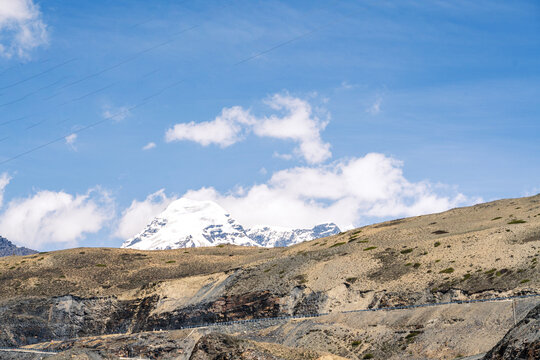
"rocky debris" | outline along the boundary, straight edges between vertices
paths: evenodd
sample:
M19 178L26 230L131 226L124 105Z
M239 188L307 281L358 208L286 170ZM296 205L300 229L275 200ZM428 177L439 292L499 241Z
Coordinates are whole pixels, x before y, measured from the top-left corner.
M19 247L15 245L7 239L1 236L0 237L0 257L15 255L19 256L30 255L37 253L37 251L27 248L23 247Z
M527 314L527 316L514 326L495 347L488 352L483 358L485 360L531 360L540 359L540 304Z
M321 354L314 351L295 348L295 349L275 344L263 343L242 339L235 336L217 333L213 333L204 336L199 339L194 348L189 359L192 360L227 360L232 359L259 360L289 360L312 359L322 359L331 360L340 358L336 356Z

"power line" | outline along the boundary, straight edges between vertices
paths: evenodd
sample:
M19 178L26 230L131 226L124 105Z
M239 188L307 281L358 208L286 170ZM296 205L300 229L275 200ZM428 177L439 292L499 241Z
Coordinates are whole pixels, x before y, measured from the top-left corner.
M0 87L0 90L4 90L10 88L11 88L20 84L28 81L38 77L55 70L56 69L74 61L78 59L74 58L73 58L50 68L37 74L31 76L18 81L9 85L2 87Z

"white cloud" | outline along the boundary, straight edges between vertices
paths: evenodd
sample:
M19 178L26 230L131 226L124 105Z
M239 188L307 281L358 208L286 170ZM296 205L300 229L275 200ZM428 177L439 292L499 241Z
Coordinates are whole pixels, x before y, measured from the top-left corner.
M301 99L285 95L275 94L267 103L272 109L286 112L284 116L274 115L257 120L254 125L254 131L256 135L277 138L281 139L292 140L300 144L294 151L303 156L309 163L319 163L328 159L331 157L330 144L323 142L320 136L320 132L326 127L329 121L323 121L313 114L312 109L309 103Z
M145 145L142 149L143 150L149 150L155 148L157 145L153 142L149 142L149 143Z
M73 246L88 233L97 233L113 214L112 202L106 193L98 189L93 189L82 195L72 195L65 192L40 191L30 197L11 200L0 217L0 233L19 244L32 248L39 249L48 244L61 244L65 246Z
M322 120L314 114L310 105L307 101L287 95L276 94L265 102L269 107L280 114L274 114L264 117L256 117L251 115L249 111L238 106L223 109L222 114L212 121L197 123L193 122L176 124L173 128L167 130L165 138L167 142L187 140L196 142L204 146L216 144L222 147L229 146L244 139L247 134L251 132L260 137L269 137L292 141L299 144L295 149L296 154L303 157L309 163L319 163L331 158L330 144L323 142L319 133L328 125L328 120Z
M114 235L123 239L127 239L132 237L141 231L153 218L164 210L170 203L176 199L175 197L167 197L163 189L149 195L144 201L133 200L129 208L125 209L123 212Z
M294 157L293 156L292 154L288 154L280 153L276 151L273 153L273 157L289 161L290 160Z
M233 192L221 194L212 187L189 191L183 196L195 199L216 201L226 209L240 222L248 226L257 225L271 225L297 228L308 227L325 222L335 222L341 227L346 228L383 218L411 216L441 211L473 201L458 193L438 195L431 184L427 182L410 182L403 175L402 162L378 153L372 153L362 157L339 161L330 165L310 167L297 167L276 172L267 183L247 188L238 188Z
M380 113L381 109L382 98L378 97L375 101L366 111L367 112L373 115L376 115Z
M35 48L48 42L48 37L47 28L42 20L38 5L34 4L32 0L0 0L0 56L9 58L13 56L24 57L28 57L28 52Z
M74 133L65 137L65 141L67 145L69 145L74 151L75 149L75 148L74 144L78 136L78 135Z
M108 106L103 110L102 114L103 118L107 119L111 119L117 122L119 122L125 119L131 115L130 109L128 106L124 106L115 108Z
M8 185L11 179L11 177L6 173L4 173L0 175L0 208L2 207L3 203L3 199L5 187Z
M187 140L193 141L205 146L212 144L216 144L222 147L227 147L243 139L247 131L246 126L253 123L253 118L249 112L238 106L223 109L221 114L212 121L197 123L193 122L176 124L173 128L167 130L165 138L167 142Z

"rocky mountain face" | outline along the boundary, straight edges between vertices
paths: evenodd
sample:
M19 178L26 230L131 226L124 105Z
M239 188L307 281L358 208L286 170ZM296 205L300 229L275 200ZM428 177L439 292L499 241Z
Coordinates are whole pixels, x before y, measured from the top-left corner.
M246 229L230 216L222 207L211 201L196 201L183 198L171 203L164 212L154 218L141 233L123 243L121 247L142 250L160 250L223 245L228 244L244 246L261 246L265 247L288 246L306 241L337 234L341 230L334 224L330 223L316 226L311 229L299 229L295 230L283 228L268 227L268 226Z
M155 251L102 248L82 248L0 259L0 347L22 347L57 351L90 350L111 357L158 359L233 358L327 359L339 356L349 359L453 359L486 353L507 335L512 333L496 352L522 356L535 349L534 321L520 322L540 301L540 196L502 200L434 214L385 222L290 246L269 248L226 245ZM515 301L483 301L519 295ZM517 330L508 332L518 322ZM305 318L300 315L322 315Z
M15 245L4 237L0 236L0 257L15 255L29 255L37 253L37 251L23 247L19 247Z
M540 304L532 310L517 324L507 333L501 341L483 357L483 360L527 360L540 359Z

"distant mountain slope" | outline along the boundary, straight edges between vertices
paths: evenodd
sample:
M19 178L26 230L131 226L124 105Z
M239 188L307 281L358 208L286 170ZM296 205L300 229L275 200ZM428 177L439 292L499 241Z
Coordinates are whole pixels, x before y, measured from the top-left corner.
M29 255L37 253L37 251L23 247L19 247L15 245L4 237L0 236L0 257L8 256L13 255Z
M182 198L171 203L166 210L154 218L141 233L123 243L122 248L129 248L141 250L160 250L221 245L228 244L246 246L261 246L266 247L287 246L318 238L338 234L340 231L336 224L329 223L316 226L311 229L292 229L263 226L251 229L246 229L229 215L222 207L211 201L198 201Z

